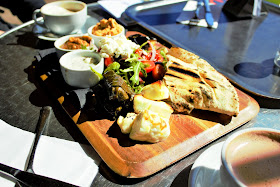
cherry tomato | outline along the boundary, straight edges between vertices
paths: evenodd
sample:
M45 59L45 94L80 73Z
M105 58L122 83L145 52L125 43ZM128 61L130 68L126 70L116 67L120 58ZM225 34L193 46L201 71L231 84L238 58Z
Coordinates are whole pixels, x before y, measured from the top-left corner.
M162 64L156 64L153 70L152 71L152 76L154 80L161 80L163 77L165 73L165 69Z
M105 58L104 61L105 66L108 67L110 64L114 62L113 58L111 57L107 57L109 58Z
M137 49L136 49L134 53L139 55L141 57L143 53L143 50L139 48Z
M150 60L150 55L151 57L150 53L146 54L144 54L143 50L138 48L139 49L136 49L134 53L139 55L139 56L141 59Z
M156 51L155 61L159 62L163 62L164 60L163 56L161 55L159 50Z
M141 48L136 49L134 53L139 55L140 58L146 60L151 60L151 58L153 55L152 56L152 51L151 47L149 47L149 51L151 51L146 54L144 53L142 49L139 49ZM154 53L155 51L155 56L153 60L155 62L163 62L164 60L163 56L160 54L160 50L155 50ZM151 41L150 45L153 45Z
M153 61L156 62L163 62L164 60L163 56L161 55L159 50L156 50L156 52L155 57ZM144 56L142 54L142 58L149 60L151 59L152 53L153 52L149 52L148 54Z
M151 56L151 52L147 53L145 56L143 53L142 57L143 59L150 60Z
M145 67L146 72L149 73L152 71L153 71L153 70L155 67L155 63L153 61L147 60L146 61L142 61L142 62L144 65L148 65L149 66ZM140 77L143 77L144 76L141 71L139 74Z
M155 63L153 61L147 60L148 61L143 61L141 62L145 65L149 65L146 67L145 68L146 72L149 73L155 68Z

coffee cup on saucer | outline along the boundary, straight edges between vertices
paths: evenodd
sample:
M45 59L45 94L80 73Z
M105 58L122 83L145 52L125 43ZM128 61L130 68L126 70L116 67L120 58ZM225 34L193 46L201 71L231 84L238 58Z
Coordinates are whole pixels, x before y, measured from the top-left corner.
M87 6L85 3L78 1L55 1L57 2L48 3L41 7L41 9L36 9L33 13L33 19L37 25L48 29L55 34L62 35L72 34L77 32L85 23L87 18ZM43 18L42 22L40 21L39 20L37 16L40 12Z
M228 138L223 145L221 155L222 164L221 168L223 175L221 175L221 182L227 186L280 186L280 131L272 129L266 128L250 128L248 129L239 131Z

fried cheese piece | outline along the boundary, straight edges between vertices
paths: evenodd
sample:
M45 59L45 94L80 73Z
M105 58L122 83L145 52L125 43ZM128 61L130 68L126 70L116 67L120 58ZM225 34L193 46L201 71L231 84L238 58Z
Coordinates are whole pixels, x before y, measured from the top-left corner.
M134 140L140 141L144 141L154 143L165 140L170 134L170 131L169 122L168 122L162 118L156 113L148 110L144 110L144 111L138 114L133 123L131 131L129 135L130 138Z
M126 117L119 116L117 122L123 134L129 134L129 137L134 140L143 141L154 143L165 140L170 134L169 120L173 110L170 105L162 101L156 101L148 99L139 94L134 96L133 104L134 112L136 113L127 113Z
M117 120L117 124L118 124L120 128L122 133L127 134L129 134L131 131L132 125L134 121L137 116L137 114L135 113L129 112L131 113L127 113L126 117L120 116L119 117Z
M147 99L141 95L140 96L139 94L134 96L133 106L135 114L136 113L140 113L146 110L149 110L156 113L167 121L169 121L169 119L174 110L172 108L170 105L163 101L155 101L148 99Z

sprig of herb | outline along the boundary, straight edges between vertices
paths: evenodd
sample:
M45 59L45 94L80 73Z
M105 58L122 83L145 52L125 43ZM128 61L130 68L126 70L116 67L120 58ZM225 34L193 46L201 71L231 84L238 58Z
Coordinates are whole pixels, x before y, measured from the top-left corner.
M95 70L94 71L93 67L90 66L91 71L99 77L99 80L102 80L103 79L103 75L99 73Z
M112 70L117 74L121 76L133 90L137 93L141 92L142 88L143 88L143 84L140 84L140 82L139 73L142 72L144 76L147 76L146 70L144 69L145 67L145 65L138 60L138 57L140 57L136 54L132 54L131 57L125 60L123 66L127 67L128 68L121 69L121 64L117 62L114 62L107 67L104 72L106 72Z
M163 63L163 64L166 69L166 64L168 61L166 54L167 50L164 48L160 50L160 53L164 59L162 63Z
M82 44L81 45L81 49L86 50L87 48L87 46Z
M120 64L118 62L114 62L108 66L104 71L104 73L109 71L112 70L118 74L120 69Z

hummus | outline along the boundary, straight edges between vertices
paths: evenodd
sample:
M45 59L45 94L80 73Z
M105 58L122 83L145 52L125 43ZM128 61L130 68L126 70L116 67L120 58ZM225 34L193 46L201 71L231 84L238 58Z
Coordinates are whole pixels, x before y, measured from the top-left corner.
M114 36L121 33L123 29L123 27L117 23L115 19L111 18L107 19L103 19L93 27L92 34L96 35L97 36L106 36L111 35L109 36Z

